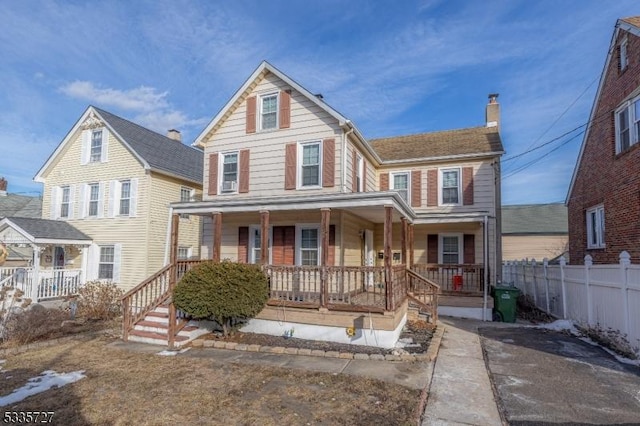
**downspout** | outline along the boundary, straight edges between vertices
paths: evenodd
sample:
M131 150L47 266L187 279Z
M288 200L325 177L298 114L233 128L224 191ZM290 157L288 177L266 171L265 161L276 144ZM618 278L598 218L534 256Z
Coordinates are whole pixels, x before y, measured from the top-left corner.
M173 213L173 209L170 205L169 210L169 214L167 224L167 226L165 244L164 262L163 265L164 266L168 265L169 261L168 256L169 258L169 248L170 242L171 228L171 224L172 220L171 220Z
M341 154L342 158L341 173L341 193L347 193L346 182L346 171L347 159L346 150L348 135L354 132L354 128L352 126L351 129L346 132L343 131L341 142ZM350 126L350 121L346 121L347 126Z
M483 225L483 246L484 268L484 277L483 300L483 305L482 320L487 322L486 313L488 302L488 256L488 217L489 216L485 215Z

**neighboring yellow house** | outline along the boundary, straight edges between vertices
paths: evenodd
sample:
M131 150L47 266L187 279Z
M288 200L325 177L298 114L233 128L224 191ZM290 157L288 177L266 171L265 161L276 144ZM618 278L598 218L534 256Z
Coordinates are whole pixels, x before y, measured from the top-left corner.
M44 184L42 218L67 222L91 238L93 242L85 251L63 246L51 246L42 267L73 265L86 271L86 280L102 280L115 282L124 290L130 289L163 267L168 259L166 242L169 229L170 203L180 201L194 201L201 198L203 152L182 144L179 131L171 130L166 137L103 110L90 105L35 176L34 180ZM181 232L178 255L182 258L200 258L201 221L199 217L184 215L180 220Z
M551 260L564 254L568 261L568 214L567 207L561 203L549 203L551 204L511 205L502 207L502 232L503 260L508 261L528 259L541 262L545 258Z

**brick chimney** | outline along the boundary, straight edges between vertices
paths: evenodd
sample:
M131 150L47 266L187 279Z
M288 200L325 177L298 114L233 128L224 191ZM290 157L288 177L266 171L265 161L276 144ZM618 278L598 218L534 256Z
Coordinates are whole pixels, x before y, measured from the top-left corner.
M499 104L497 101L499 94L495 93L496 94L489 94L488 96L489 100L486 109L486 127L499 127L500 117L500 109Z
M0 179L0 196L6 196L7 194L7 187L8 183L6 179L3 177L1 178Z
M169 129L167 133L167 137L176 141L181 142L181 132L175 129Z

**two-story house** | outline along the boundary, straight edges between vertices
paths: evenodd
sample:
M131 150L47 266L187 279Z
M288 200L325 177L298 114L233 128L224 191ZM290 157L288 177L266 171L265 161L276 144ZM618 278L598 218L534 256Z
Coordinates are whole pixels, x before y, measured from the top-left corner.
M620 253L625 249L631 256L632 263L640 262L640 61L640 17L631 17L617 20L584 137L567 196L569 227L569 247L571 262L577 264L582 263L586 255L590 255L595 263L618 263Z
M267 308L247 325L244 330L278 334L294 329L296 337L388 346L394 344L407 318L410 303L427 305L434 302L431 291L439 285L441 294L440 312L491 319L486 293L487 285L496 281L500 260L500 158L503 152L499 131L499 108L495 94L490 97L485 125L473 128L373 140L366 139L351 120L269 63L263 62L199 135L194 144L204 150L203 201L173 204L173 213L205 216L202 258L262 264L270 279L270 298ZM443 307L447 295L468 296L476 302ZM172 234L181 234L177 219ZM190 265L178 262L178 269L185 270ZM344 333L351 326L355 334Z
M66 222L91 238L92 244L86 248L52 244L44 249L42 267L48 267L74 264L85 271L87 280L113 281L125 290L132 288L161 268L168 260L166 244L170 220L170 202L191 201L201 197L203 151L182 144L179 132L172 130L164 136L103 110L90 105L37 173L34 180L44 183L42 217L50 220ZM180 219L181 233L178 255L182 258L200 258L201 219L196 216L183 215Z

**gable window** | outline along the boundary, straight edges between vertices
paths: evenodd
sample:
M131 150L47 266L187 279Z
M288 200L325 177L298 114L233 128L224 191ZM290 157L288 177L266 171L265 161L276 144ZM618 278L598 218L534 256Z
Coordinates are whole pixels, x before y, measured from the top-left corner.
M440 169L440 176L439 183L440 187L439 196L440 205L459 205L461 199L460 168L453 168L451 169Z
M321 142L310 142L301 144L301 149L298 150L300 157L300 171L299 169L300 177L301 187L316 187L320 186L321 158L320 152L321 152Z
M260 97L260 120L261 130L277 129L278 124L278 94L268 94Z
M61 189L61 194L60 211L59 218L68 218L70 211L70 186L62 186Z
M358 154L357 153L356 162L356 186L357 192L363 192L364 190L364 161L362 156Z
M221 154L222 169L221 190L222 193L230 193L237 192L238 188L238 155L237 151L232 153L225 153Z
M461 264L462 244L462 236L457 234L440 234L439 237L439 263L446 264Z
M113 280L114 276L115 254L115 248L112 244L108 246L100 246L98 272L98 279L105 280Z
M587 236L587 248L605 248L605 242L604 238L605 232L604 205L593 207L587 210L586 214Z
M404 200L409 203L409 172L399 172L397 173L391 173L391 189L398 192L402 198Z
M619 47L619 67L620 71L624 71L627 68L628 64L627 40L626 38L625 38L621 43Z
M319 265L320 256L319 255L319 228L315 226L313 227L301 227L299 230L299 264L312 266Z
M99 207L100 187L98 183L88 184L89 191L88 210L88 216L93 217L98 216Z
M130 212L131 190L131 182L129 180L120 182L120 197L119 210L119 214L122 215L128 216Z
M621 107L616 110L615 116L616 138L616 153L623 152L640 141L640 96L624 103Z
M91 132L90 157L90 162L100 162L102 158L102 130L98 129Z

